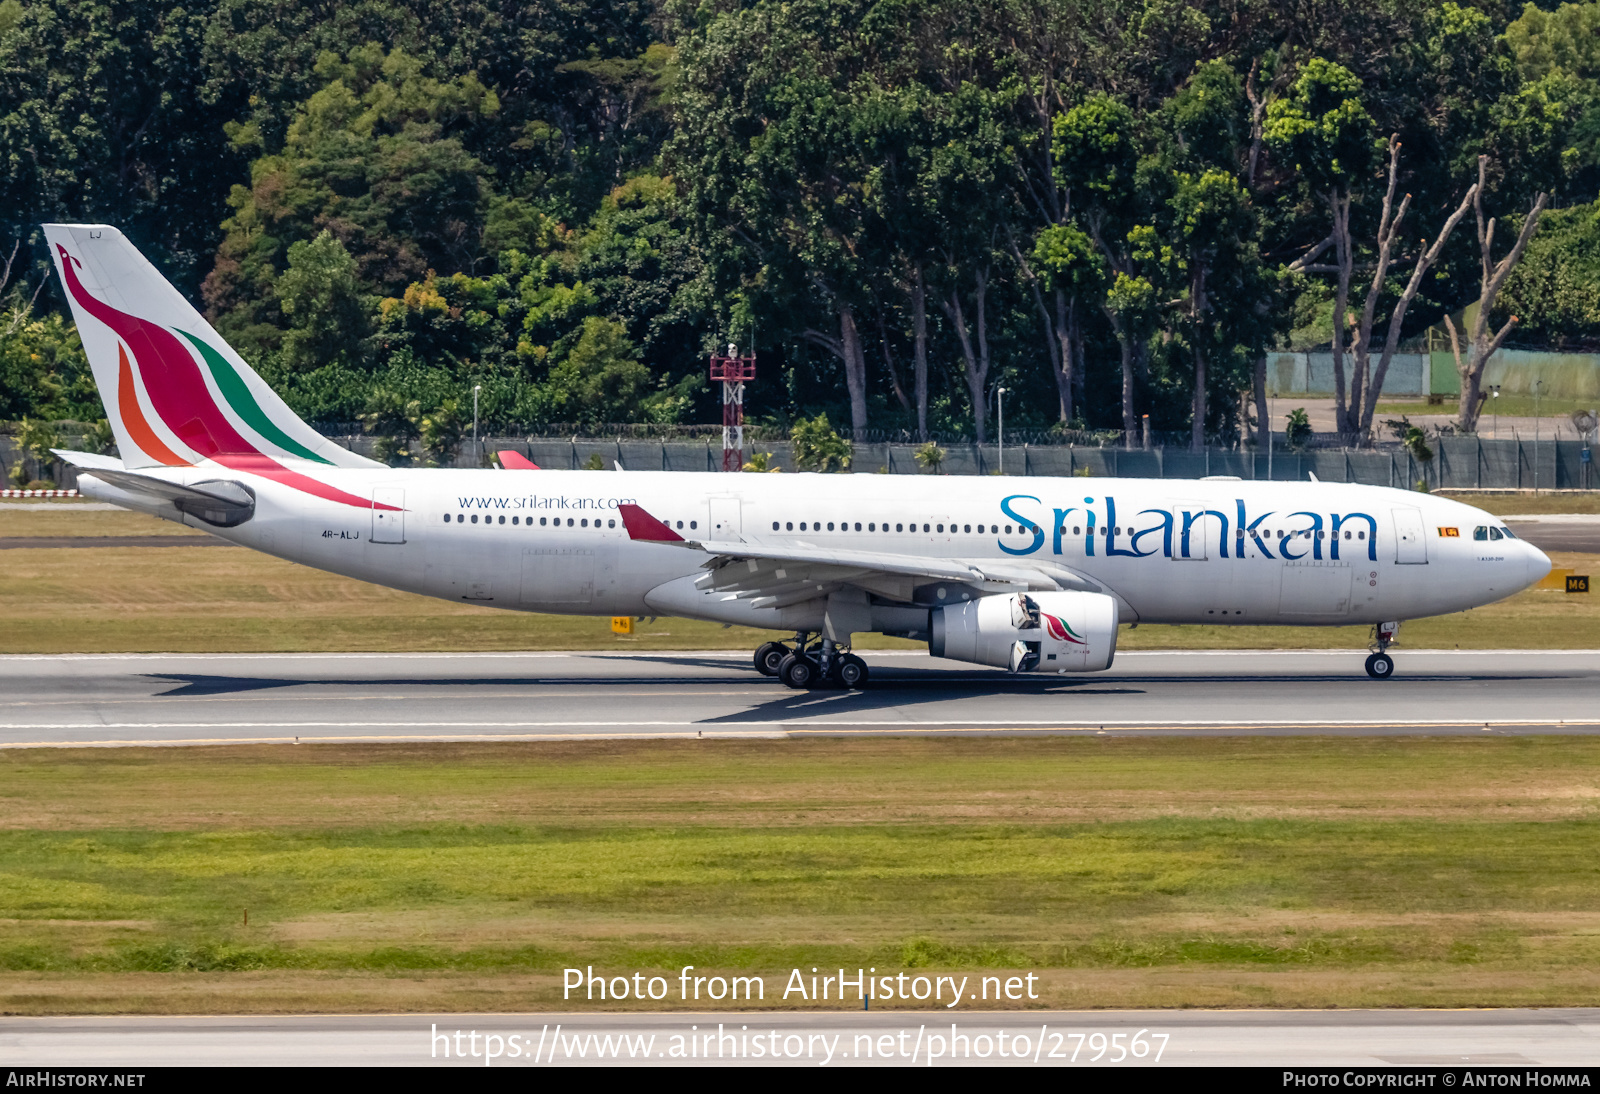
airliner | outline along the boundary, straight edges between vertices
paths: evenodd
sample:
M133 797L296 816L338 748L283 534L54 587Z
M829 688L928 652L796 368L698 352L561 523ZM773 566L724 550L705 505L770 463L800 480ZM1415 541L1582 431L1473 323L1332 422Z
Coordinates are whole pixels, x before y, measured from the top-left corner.
M81 494L199 529L257 551L349 577L447 600L522 611L604 616L677 616L779 631L753 654L755 669L795 689L866 686L869 666L851 649L857 635L880 633L926 642L931 656L1022 673L1093 672L1111 666L1121 624L1371 625L1370 677L1388 678L1399 621L1462 611L1508 597L1545 577L1551 561L1492 515L1453 500L1387 488L1338 483L1011 477L907 477L872 474L742 474L548 470L507 452L499 469L391 468L339 446L306 426L116 228L104 225L46 224L46 236L121 454L56 453L77 469Z

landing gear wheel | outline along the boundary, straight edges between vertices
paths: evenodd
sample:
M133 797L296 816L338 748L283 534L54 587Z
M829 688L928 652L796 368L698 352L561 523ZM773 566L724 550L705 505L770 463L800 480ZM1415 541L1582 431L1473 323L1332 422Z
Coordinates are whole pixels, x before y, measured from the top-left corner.
M820 666L810 658L790 653L782 658L777 674L782 683L794 690L807 690L817 686L821 678Z
M845 687L851 689L861 689L865 687L868 677L868 667L863 660L852 654L844 654L838 661L836 668L837 680Z
M1366 659L1365 668L1368 675L1375 679L1387 679L1392 676L1394 669L1394 662L1388 654L1383 652L1378 652L1371 655Z
M755 667L762 675L771 677L777 675L783 658L791 652L788 647L778 642L767 642L758 648L754 655L754 661Z

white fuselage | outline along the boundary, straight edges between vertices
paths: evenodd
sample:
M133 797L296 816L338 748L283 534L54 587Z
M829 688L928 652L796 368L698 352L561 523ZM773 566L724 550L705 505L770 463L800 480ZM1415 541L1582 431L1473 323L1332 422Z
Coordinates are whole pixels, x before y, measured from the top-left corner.
M148 472L185 485L223 477L248 483L257 495L255 516L236 528L215 528L85 475L83 492L200 527L236 543L327 571L443 599L528 611L602 615L677 615L786 630L816 629L819 605L766 608L692 588L707 556L690 548L629 539L617 506L635 502L685 538L1036 565L1079 576L1116 598L1121 622L1332 625L1400 620L1459 611L1501 599L1542 578L1550 563L1540 551L1503 533L1503 521L1453 500L1386 488L1328 483L1007 477L920 477L862 474L754 474L317 468L317 477L351 494L394 506L398 513L328 502L251 475L202 467ZM984 586L917 580L909 603L930 607L984 594ZM906 631L902 618L873 629ZM1504 538L1474 538L1480 527Z

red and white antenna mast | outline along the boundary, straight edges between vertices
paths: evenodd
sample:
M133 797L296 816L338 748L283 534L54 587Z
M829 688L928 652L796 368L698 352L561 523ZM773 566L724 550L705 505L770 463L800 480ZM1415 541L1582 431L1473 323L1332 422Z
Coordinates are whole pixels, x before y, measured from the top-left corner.
M739 356L736 344L729 343L725 357L713 355L710 360L710 378L714 381L721 381L723 389L723 472L739 472L743 464L743 406L745 382L753 379L755 374L755 355Z

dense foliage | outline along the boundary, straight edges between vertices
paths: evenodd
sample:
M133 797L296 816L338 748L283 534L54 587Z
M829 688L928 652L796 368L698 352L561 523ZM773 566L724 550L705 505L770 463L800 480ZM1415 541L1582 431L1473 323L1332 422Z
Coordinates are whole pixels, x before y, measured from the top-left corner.
M1520 342L1593 348L1600 334L1600 3L1514 10L1497 1L1338 0L560 0L528 5L505 0L200 0L188 8L115 0L0 0L0 222L8 316L0 327L0 419L98 419L102 414L40 243L41 220L103 220L120 225L306 418L367 424L403 460L447 449L478 405L492 423L714 422L718 396L703 378L706 353L732 340L761 358L747 404L756 419L984 437L1003 385L1008 426L1166 430L1237 437L1249 432L1255 364L1270 347L1381 343L1388 322L1408 337L1478 299L1480 254L1468 217L1391 318L1416 259L1487 166L1482 202L1506 246L1541 191L1551 209L1494 307L1520 319ZM1384 207L1390 166L1409 202L1401 224ZM1375 266L1392 228L1392 267Z

